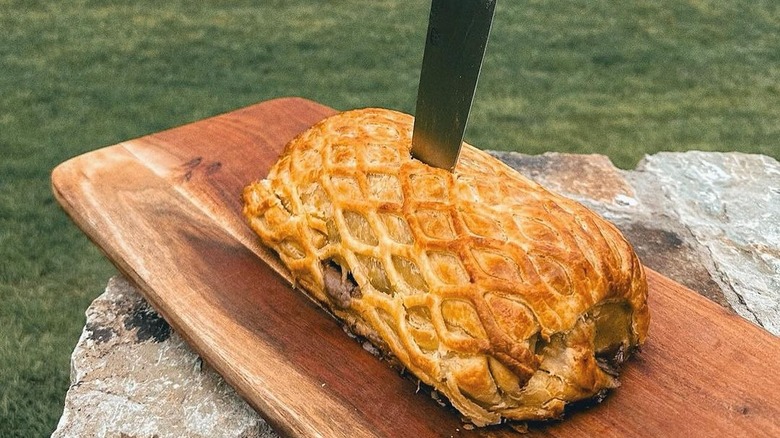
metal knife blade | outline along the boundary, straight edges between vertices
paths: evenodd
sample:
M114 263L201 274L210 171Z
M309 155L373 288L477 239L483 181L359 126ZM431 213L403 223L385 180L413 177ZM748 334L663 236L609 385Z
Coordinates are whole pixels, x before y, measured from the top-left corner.
M496 0L432 0L429 22L418 91L412 142L412 156L430 165L450 170L455 167L459 154L493 19Z

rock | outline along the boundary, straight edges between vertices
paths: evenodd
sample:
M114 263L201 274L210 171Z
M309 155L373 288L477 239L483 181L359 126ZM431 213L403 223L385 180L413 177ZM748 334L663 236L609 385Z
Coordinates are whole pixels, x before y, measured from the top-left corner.
M640 164L637 172L652 176L668 200L679 220L693 235L697 243L703 247L714 263L713 277L720 286L733 309L742 316L759 324L774 334L780 334L780 163L766 156L735 153L724 154L718 153L689 152L685 153L662 153L647 157Z
M636 202L634 188L621 176L621 171L614 166L608 157L601 155L581 155L554 153L532 156L509 152L491 152L497 157L524 175L536 181L551 190L571 197L594 202L598 204L634 206Z
M538 156L501 152L492 152L506 163L551 189L583 203L617 225L636 249L643 263L771 331L780 335L780 164L769 157L753 155L691 152L687 153L662 153L646 157L633 172L616 169L606 156L550 153ZM273 430L215 372L211 371L126 280L118 276L110 280L106 291L88 309L86 326L72 357L71 387L65 400L65 411L53 436L200 437L275 437Z
M114 277L109 282L105 292L87 309L87 323L71 358L71 386L66 396L64 412L52 437L216 437L269 438L277 436L260 416L229 387L220 376L206 365L147 303L134 286L121 277Z

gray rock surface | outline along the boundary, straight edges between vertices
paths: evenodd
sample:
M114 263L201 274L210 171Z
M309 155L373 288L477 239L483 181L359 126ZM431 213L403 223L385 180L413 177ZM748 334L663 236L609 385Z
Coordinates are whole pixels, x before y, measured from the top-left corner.
M776 335L780 333L780 163L766 156L734 153L726 154L691 152L683 154L662 153L648 157L640 164L638 171L655 179L681 223L687 228L713 261L712 277L721 288L732 308L743 317L757 323Z
M124 438L209 437L271 438L277 436L259 415L234 392L219 375L209 368L147 303L136 288L122 277L114 277L109 282L104 294L97 298L87 310L87 323L72 356L71 386L66 397L64 412L52 437L120 437Z
M646 157L633 172L616 169L607 157L596 155L573 155L550 153L539 156L494 152L500 159L549 188L581 202L619 226L646 265L704 295L773 333L780 336L780 164L769 157L731 153L662 153ZM215 373L208 368L146 303L136 289L121 277L111 279L105 293L88 308L86 326L72 357L71 386L55 437L98 436L155 437L274 437L270 427Z

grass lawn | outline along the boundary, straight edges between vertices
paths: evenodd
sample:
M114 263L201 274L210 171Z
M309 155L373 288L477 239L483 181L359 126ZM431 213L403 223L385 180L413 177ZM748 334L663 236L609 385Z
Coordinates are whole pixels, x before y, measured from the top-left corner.
M49 171L57 164L77 154L271 98L298 95L341 109L375 105L413 112L429 2L389 0L160 1L0 0L0 409L0 436L38 436L52 433L60 414L69 379L69 356L83 325L86 306L101 292L114 269L58 208L49 191ZM587 0L560 2L500 0L466 140L479 147L535 153L558 151L607 154L619 167L632 168L643 155L663 150L738 151L780 156L780 4L772 0L654 0L630 2Z

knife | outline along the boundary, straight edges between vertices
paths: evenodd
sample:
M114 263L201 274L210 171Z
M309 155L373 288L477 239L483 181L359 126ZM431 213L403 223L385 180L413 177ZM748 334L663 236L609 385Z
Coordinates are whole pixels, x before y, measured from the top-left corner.
M432 0L417 99L412 144L412 156L429 165L450 170L455 167L459 154L494 14L496 0Z

